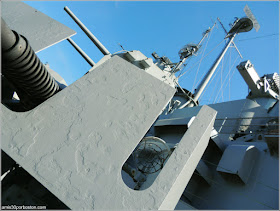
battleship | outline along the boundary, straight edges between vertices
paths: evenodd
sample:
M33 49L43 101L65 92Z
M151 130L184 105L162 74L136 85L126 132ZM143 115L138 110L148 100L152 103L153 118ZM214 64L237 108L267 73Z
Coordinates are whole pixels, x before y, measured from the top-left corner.
M210 26L202 31L202 36L194 43L187 44L179 50L179 61L174 63L167 57L152 51L153 60L137 50L123 50L112 53L100 42L67 5L64 9L69 19L77 24L104 56L96 63L70 38L77 32L22 2L2 2L1 29L2 70L1 75L1 203L2 209L71 209L78 210L107 209L126 209L139 210L145 209L178 210L203 209L279 210L279 74L270 72L260 77L257 72L257 68L251 60L240 61L236 68L248 86L249 92L245 99L234 100L210 104L200 103L203 93L215 75L230 47L242 56L234 39L253 30L259 31L261 26L250 9L246 4L243 17L237 17L227 30L219 18ZM58 73L51 69L52 64L43 64L36 54L41 51L66 39L91 67L82 77L69 85ZM194 90L189 90L183 87L179 80L188 61L199 53L218 24L224 32L224 45L221 51L208 67L208 70ZM31 26L29 20L36 20Z

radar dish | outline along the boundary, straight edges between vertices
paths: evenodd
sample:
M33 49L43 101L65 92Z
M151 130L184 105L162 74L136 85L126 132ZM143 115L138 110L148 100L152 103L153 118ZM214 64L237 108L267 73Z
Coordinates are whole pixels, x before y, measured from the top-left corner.
M171 153L170 149L167 145L166 142L159 138L155 137L146 137L142 139L142 140L139 144L136 149L133 153L133 156L137 167L139 171L145 174L151 174L156 172L163 168L164 163Z
M248 6L247 4L244 8L244 11L247 16L253 23L253 26L255 29L257 33L260 28L260 26L255 17Z

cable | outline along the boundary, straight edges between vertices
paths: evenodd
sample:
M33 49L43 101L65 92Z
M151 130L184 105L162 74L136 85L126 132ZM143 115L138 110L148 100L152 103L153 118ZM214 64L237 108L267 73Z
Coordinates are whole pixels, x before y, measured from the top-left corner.
M209 42L212 32L212 29L210 33L210 34L207 40L207 42L205 46L202 54L202 59L201 57L200 62L196 73L195 78L193 83L192 92L194 91L195 83L197 77L198 71L199 73L201 63L205 52Z
M207 84L200 97L198 98L201 99L203 97L206 91L209 87L213 80L216 76L219 71L215 71L215 72L208 84Z
M216 91L217 92L216 88L218 84L219 83L215 83L215 85L212 91L212 93L211 93L209 98L207 99L209 100L203 100L210 103L213 103L213 100L210 99L213 99L213 95ZM215 77L218 72L219 72L222 67L218 67L220 68L218 69L216 74L215 74L213 78Z
M213 103L216 103L216 99L218 98L219 94L223 89L221 88L223 88L223 84L224 84L227 78L230 73L230 71L229 71L225 78L223 82L221 82L221 86L218 92L216 93L215 100L213 100ZM226 57L226 62L224 63L228 63L229 57L230 59L230 54L227 54Z
M214 103L218 102L216 101L218 97L218 95L223 87L225 82L229 76L230 74L230 72L236 61L238 57L239 56L237 56L234 62L234 63L230 69L230 70L227 75L218 93L214 101ZM218 98L218 100L219 100L219 99Z
M232 74L229 79L227 84L226 84L225 88L229 85L230 88L230 81L236 71L235 69L232 73ZM236 62L237 58L236 59L231 68L233 67L233 66ZM241 59L240 57L239 62ZM230 100L230 99L229 98L229 100Z
M187 66L192 59L194 57L190 57L187 62L187 63L182 65L185 66L181 69L177 78L179 78L182 73L183 73L183 69Z
M197 87L199 83L202 79L205 74L205 71L200 77L200 78L196 84L195 86ZM200 98L201 98L201 97L200 96Z
M178 79L182 77L184 75L190 70L196 66L200 61L196 62L193 66L188 69L179 77L178 78ZM225 40L222 40L218 45L213 48L210 52L205 55L202 59L206 58L209 54L213 51L221 44L223 44L221 43Z
M205 91L209 88L209 84L212 82L214 77L216 76L217 72L218 71L216 71L214 76L212 77L210 81L207 85L205 89L204 88L202 95L201 93L200 100L201 98L205 93ZM211 53L214 49L220 45L223 41L221 42L211 51L204 57L203 58L204 58ZM202 74L201 78L199 80L200 82L204 74ZM201 62L202 59L199 61ZM199 83L198 81L197 85Z
M216 71L215 72L211 79L203 91L200 97L201 100L202 96L206 93L206 91L209 87L213 80L221 69L222 72L223 66L223 65L220 67L221 68ZM228 54L226 54L226 64L228 59L229 58ZM222 59L222 65L224 61L224 56ZM218 97L218 94L217 95Z
M236 71L233 71L231 76L229 78L228 82L225 86L224 89L226 89L229 84L231 79L233 76L235 72ZM219 97L219 99L218 102L220 99Z
M209 96L208 100L203 100L210 103L211 102L212 104L212 100L210 99L213 99L213 95L216 91L217 93L216 88L218 84L219 83L215 83L214 87L211 94L210 93L210 98ZM216 71L219 72L219 71L220 70ZM214 75L214 77L215 77L215 76ZM211 81L212 81L212 80L211 79Z
M263 36L256 37L244 39L238 40L239 41L251 40L256 39L267 37L272 36L279 35L279 33L274 33L276 34L271 34Z

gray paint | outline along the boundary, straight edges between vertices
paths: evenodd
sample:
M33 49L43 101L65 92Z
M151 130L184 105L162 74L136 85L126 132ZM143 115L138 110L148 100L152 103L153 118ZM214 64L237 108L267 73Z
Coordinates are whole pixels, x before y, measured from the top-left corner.
M213 129L211 137L222 151L228 146L243 145L246 149L250 146L254 146L254 151L259 151L257 156L253 156L245 162L254 162L244 165L239 165L241 173L245 171L244 181L247 183L242 185L225 180L220 173L216 169L219 163L214 163L205 159L202 160L211 168L211 176L205 175L211 182L211 187L204 187L201 183L196 187L192 187L187 190L191 192L191 205L197 209L237 209L241 210L248 209L274 209L278 210L279 206L279 156L271 156L267 144L263 139L259 140L258 136L266 133L266 129L259 126L264 125L272 118L279 118L279 107L276 106L274 112L269 112L257 103L250 99L240 100L214 104L208 106L218 111L217 116L215 121L214 128L221 133L216 133ZM184 119L190 118L199 112L200 107L194 107L175 110L172 114L167 115L163 118L155 123L166 125L166 123L174 124L175 122L180 123ZM242 137L233 141L230 137L238 128L247 129L247 134L251 130L254 136L247 140L247 136L245 138ZM179 141L175 126L174 131L170 130L165 135L160 137L167 142L175 140ZM231 157L226 160L232 162L232 164L238 166L239 154ZM249 126L239 126L247 124Z
M170 72L161 70L156 64L154 64L152 59L151 58L147 58L144 54L139 51L135 50L131 51L127 51L126 53L123 53L117 54L121 57L125 59L133 64L138 67L142 69L146 72L152 75L157 78L173 87L175 87L178 81L178 80L175 75L170 74Z
M249 180L252 169L254 166L256 159L257 161L258 152L259 150L253 145L249 146L243 145L230 145L225 150L216 170L220 172L224 172L229 174L236 175L246 184Z
M238 130L245 130L250 131L248 130L257 131L260 127L255 125L265 124L264 122L268 121L272 116L267 113L267 110L262 107L257 103L249 99L245 99L243 100L239 100L207 105L214 109L218 112L214 127L219 133L220 138L226 143L230 135L231 134ZM166 116L164 119L190 118L198 113L200 106L196 107L180 109L175 110L172 114ZM249 125L247 126L238 126L240 125ZM245 119L247 118L254 118L252 119Z
M114 187L103 186L102 181L118 180L119 184L123 184L119 174L122 164L143 136L157 116L174 94L174 89L142 71L118 57L114 57L81 79L42 104L32 111L23 113L14 113L2 106L3 115L2 144L4 151L6 151L37 179L69 206L76 209L81 208L89 209L95 207L109 206L114 208L114 203L109 205L103 201L108 198L100 195L99 201L92 193L100 189L110 189ZM118 185L116 188L114 195L118 193ZM126 185L122 191L127 191ZM111 173L116 175L112 178Z
M16 31L27 38L31 46L36 53L67 38L77 33L68 27L44 14L37 10L22 2L18 1L1 1L1 15L11 29Z
M272 209L279 210L279 193L278 189L279 185L279 158L275 156L273 157L269 155L269 152L265 152L267 148L266 144L262 142L264 150L260 150L260 146L256 146L257 142L252 142L247 145L255 145L260 151L256 161L252 168L250 176L246 184L242 185L225 180L217 171L213 171L213 176L211 188L206 188L200 187L199 192L196 192L196 196L192 202L192 206L198 209L209 209L236 210L234 209L243 210L250 209L251 210L270 210ZM235 143L239 145L244 143Z
M108 86L103 79L99 81L97 75L86 76L86 77L52 98L32 111L18 114L9 111L2 105L1 110L3 115L2 124L2 144L20 164L27 168L39 181L72 205L81 206L77 208L104 208L104 206L117 208L121 201L121 208L142 209L152 205L155 209L159 205L157 201L163 194L155 191L154 186L146 192L141 193L149 196L143 196L128 189L116 189L122 185L121 180L110 189L107 181L113 182L117 179L111 176L116 169L110 171L97 164L91 168L78 168L71 172L76 156L84 159L78 160L82 166L90 165L89 159L100 159L109 163L111 167L115 165L107 151L112 149L111 145L103 145L105 134L100 141L100 133L95 133L92 123L100 123L100 117L103 113L92 113L97 104L102 111L108 105L103 102L111 102L111 107L114 112L108 111L111 119L121 115L117 113L123 110L122 99L104 99L94 92L109 94L108 90L104 91L101 87L106 87L111 91L116 84ZM240 145L255 146L259 151L259 156L252 167L252 172L247 178L247 185L241 186L226 182L217 172L210 172L200 165L197 166L198 170L212 185L206 189L202 186L198 186L198 191L193 198L192 205L199 209L279 209L279 158L270 156L267 145L261 140L245 143L238 139L233 142L227 139L229 135L220 134L216 137L223 146L219 145L222 150L225 145ZM245 100L223 103L209 106L218 110L218 119L246 117L263 117L274 116L279 118L279 103L269 113L261 107L269 108L274 102L261 99ZM165 190L170 192L161 205L161 209L172 208L177 200L182 188L189 179L182 170L182 174L175 174L184 180L169 181L174 186L165 186ZM184 124L184 121L197 114L201 107L176 112L170 119L157 123L162 125L175 124ZM234 120L226 121L224 127L221 127L223 120L217 120L215 126L217 130L223 132L229 132L236 128L242 123L251 125L265 122L266 120L251 121L247 120L241 121ZM164 78L162 73L153 70L149 59L133 62L143 66L143 70L158 78ZM126 143L121 133L115 128L116 134L120 136L120 141L114 151L122 147L121 143ZM102 179L106 186L99 185L95 195L91 186ZM144 133L151 121L150 119L137 127ZM194 208L180 201L175 208L180 209ZM165 167L165 176L173 178L176 171L169 171ZM182 143L194 139L194 135L186 134ZM100 195L103 190L115 195L108 199L106 194ZM102 69L101 65L111 58L105 56L98 65ZM196 164L184 166L191 173ZM90 86L93 80L102 84L101 86ZM198 159L200 154L195 150L190 153ZM137 111L141 117L146 113L139 109ZM129 193L129 199L125 197L120 201L120 195L125 196ZM92 169L97 169L96 175L91 173ZM194 142L189 142L187 146L194 146ZM97 149L101 151L97 155L93 155ZM14 20L20 13L10 17ZM100 70L95 65L93 72ZM164 80L171 85L173 80ZM201 145L205 146L206 137ZM96 138L91 143L91 137ZM105 127L111 125L106 122ZM225 128L231 124L232 128ZM181 154L176 151L177 157ZM13 3L7 2L1 5ZM22 136L28 138L23 140ZM90 180L94 177L96 181ZM135 97L140 93L136 92ZM106 175L107 171L111 175ZM181 187L177 188L179 183Z
M208 144L210 136L211 131L214 123L217 112L214 110L207 106L203 106L193 122L190 127L184 135L168 161L156 180L155 183L159 181L162 177L166 180L174 183L171 190L168 193L165 200L159 209L169 210L174 209L178 201L190 179L200 160Z
M174 209L186 185L202 155L207 145L216 114L214 110L208 107L203 107L155 182L148 190L136 192L127 187L122 180L120 168L175 92L173 88L149 75L133 65L116 56L97 68L31 111L22 113L16 113L9 110L2 105L2 148L7 153L68 206L73 209L144 209Z
M218 138L215 137L217 143L222 150L225 146L229 144L231 140L229 139L236 131L240 129L247 130L248 134L250 130L254 131L258 131L259 126L254 126L264 124L273 116L268 114L266 109L262 108L259 104L249 99L245 99L243 100L239 100L221 103L207 105L217 111L217 117L214 125L214 129L219 132ZM160 125L175 124L180 125L185 118L186 122L189 118L190 119L198 113L202 106L198 106L194 107L187 107L183 109L177 109L172 113L168 115L161 115L159 119L155 124L156 128L160 127L156 125ZM177 143L182 135L175 130L176 131L168 131L165 133L160 135L161 138L167 142ZM243 125L250 125L248 126L238 126L242 124ZM254 119L245 119L251 117Z
M203 160L200 160L196 168L197 171L204 180L210 185L212 184L212 173L209 168L205 163Z

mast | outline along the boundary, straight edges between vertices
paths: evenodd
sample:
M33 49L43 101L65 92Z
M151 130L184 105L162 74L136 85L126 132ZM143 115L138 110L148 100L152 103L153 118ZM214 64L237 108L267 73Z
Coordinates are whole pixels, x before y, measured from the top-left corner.
M194 97L189 99L186 103L181 106L180 109L181 109L185 107L192 107L197 104L198 103L196 103L199 98L207 85L209 82L214 73L222 59L233 41L237 33L234 33L234 34L230 36L228 41L226 45L220 54L211 67L198 86L194 94Z
M233 41L237 33L234 34L230 36L229 39L226 45L214 63L197 88L194 94L194 96L193 100L195 101L199 100L198 99L201 95L206 86L210 80L216 69L220 63L225 54Z
M237 20L233 23L232 27L224 39L228 38L229 39L223 50L221 52L218 57L213 64L204 77L202 81L201 81L192 97L190 97L188 101L179 108L180 109L187 107L192 107L196 105L199 98L203 92L205 88L209 82L214 73L225 54L232 43L234 45L233 41L237 34L242 32L246 32L250 31L253 27L254 26L256 30L255 24L256 20L252 18L252 14L248 17L244 17L240 19L235 19ZM248 11L246 14L247 15Z
M175 73L179 71L181 66L184 64L187 59L188 58L197 52L200 47L200 46L203 41L208 35L212 30L216 24L216 21L213 26L205 31L202 38L197 45L188 45L180 50L179 54L181 54L181 61L179 61L176 65L171 71L171 73ZM180 51L185 51L183 52Z

